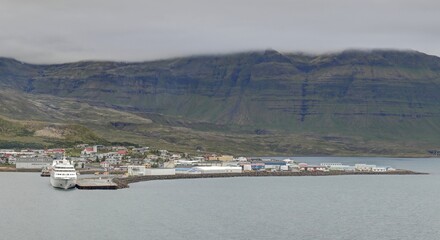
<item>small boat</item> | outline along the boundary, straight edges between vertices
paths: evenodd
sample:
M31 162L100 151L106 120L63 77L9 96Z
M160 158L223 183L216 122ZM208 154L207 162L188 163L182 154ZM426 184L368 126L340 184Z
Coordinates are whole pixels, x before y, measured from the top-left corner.
M41 172L40 176L43 177L50 177L50 168L48 167L44 167Z

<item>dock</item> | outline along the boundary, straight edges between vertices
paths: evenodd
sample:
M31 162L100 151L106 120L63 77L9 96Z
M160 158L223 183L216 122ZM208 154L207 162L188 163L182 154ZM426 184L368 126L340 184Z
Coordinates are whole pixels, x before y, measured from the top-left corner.
M118 185L112 181L112 178L82 178L84 179L79 179L78 178L76 187L79 189L90 190L100 189L107 190L113 190L118 188Z

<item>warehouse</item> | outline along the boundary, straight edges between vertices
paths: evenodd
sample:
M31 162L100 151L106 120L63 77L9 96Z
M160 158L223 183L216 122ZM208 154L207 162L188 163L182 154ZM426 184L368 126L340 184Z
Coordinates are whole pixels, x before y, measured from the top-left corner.
M19 169L41 169L45 167L53 165L52 164L53 160L52 158L38 157L28 157L24 158L17 158L16 163L16 168Z

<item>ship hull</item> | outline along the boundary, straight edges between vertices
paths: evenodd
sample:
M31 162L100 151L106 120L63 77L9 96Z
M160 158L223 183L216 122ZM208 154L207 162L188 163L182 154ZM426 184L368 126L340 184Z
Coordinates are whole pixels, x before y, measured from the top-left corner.
M55 188L59 188L67 190L67 189L74 188L76 185L76 179L72 178L55 178L51 176L50 181L51 185Z

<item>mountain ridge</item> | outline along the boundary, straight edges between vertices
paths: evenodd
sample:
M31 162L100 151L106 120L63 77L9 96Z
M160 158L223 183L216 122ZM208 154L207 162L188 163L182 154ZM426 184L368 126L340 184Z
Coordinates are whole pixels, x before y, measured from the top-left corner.
M363 51L355 50L319 55L281 53L274 50L223 55L190 57L134 63L120 62L97 62L91 61L50 65L34 65L8 59L0 58L0 86L32 97L51 96L60 101L70 99L99 108L105 108L156 120L153 124L157 129L184 125L195 131L211 131L207 126L215 130L216 134L227 133L265 133L269 139L273 135L299 136L312 135L319 139L324 139L329 136L358 139L358 144L365 141L412 144L414 152L421 145L427 146L418 152L426 151L426 147L435 147L440 129L440 97L437 93L440 89L440 58L415 51L377 50ZM299 143L292 143L290 153ZM349 147L347 142L336 148ZM116 126L124 126L122 118ZM9 111L9 117L14 117L13 111ZM134 129L133 125L124 127ZM145 138L149 135L144 131Z

